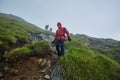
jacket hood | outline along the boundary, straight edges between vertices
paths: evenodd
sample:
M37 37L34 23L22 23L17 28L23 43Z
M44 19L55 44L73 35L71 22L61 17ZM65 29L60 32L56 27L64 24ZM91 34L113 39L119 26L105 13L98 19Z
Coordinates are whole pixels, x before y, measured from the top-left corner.
M57 25L60 30L62 27L62 26L61 22L58 22Z

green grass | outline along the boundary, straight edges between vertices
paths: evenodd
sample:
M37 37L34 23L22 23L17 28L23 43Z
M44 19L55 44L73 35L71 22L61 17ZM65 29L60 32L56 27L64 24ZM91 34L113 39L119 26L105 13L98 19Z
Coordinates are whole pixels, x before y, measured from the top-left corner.
M72 39L69 43L68 39L66 42L65 40L65 47L69 49L72 48L77 47L78 48L82 47L87 48L87 46L86 46L80 41L75 37L73 36L71 36L71 40Z
M120 65L116 62L109 58L103 55L96 52L93 52L93 51L82 48L74 48L70 50L68 54L67 54L61 58L61 63L63 75L65 76L67 80L120 80Z

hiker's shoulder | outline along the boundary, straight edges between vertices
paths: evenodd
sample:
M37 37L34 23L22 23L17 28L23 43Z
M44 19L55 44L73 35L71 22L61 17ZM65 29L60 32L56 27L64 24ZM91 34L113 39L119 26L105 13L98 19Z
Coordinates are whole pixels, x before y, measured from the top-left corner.
M65 32L68 31L66 27L63 27L63 29Z
M64 30L67 30L66 27L63 27Z

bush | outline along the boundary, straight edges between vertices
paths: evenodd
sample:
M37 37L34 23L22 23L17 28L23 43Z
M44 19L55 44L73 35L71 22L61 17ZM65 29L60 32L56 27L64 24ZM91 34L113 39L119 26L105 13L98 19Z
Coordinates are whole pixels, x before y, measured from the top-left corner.
M31 50L27 47L20 47L22 48L17 48L11 51L7 54L7 57L16 56L23 56L27 54L30 54L31 52Z
M33 44L33 48L36 54L37 53L39 55L44 55L48 53L50 51L51 51L49 44L49 42L47 41L41 40L43 41L38 41Z

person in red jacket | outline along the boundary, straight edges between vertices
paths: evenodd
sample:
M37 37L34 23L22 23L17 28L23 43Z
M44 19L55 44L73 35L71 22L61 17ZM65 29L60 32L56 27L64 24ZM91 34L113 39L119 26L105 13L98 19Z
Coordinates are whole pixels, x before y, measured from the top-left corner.
M62 27L62 25L59 21L57 24L58 30L56 31L54 41L53 39L52 43L56 43L56 49L58 53L59 57L60 56L64 55L64 42L66 39L65 33L66 34L69 41L71 41L70 34L66 28Z

